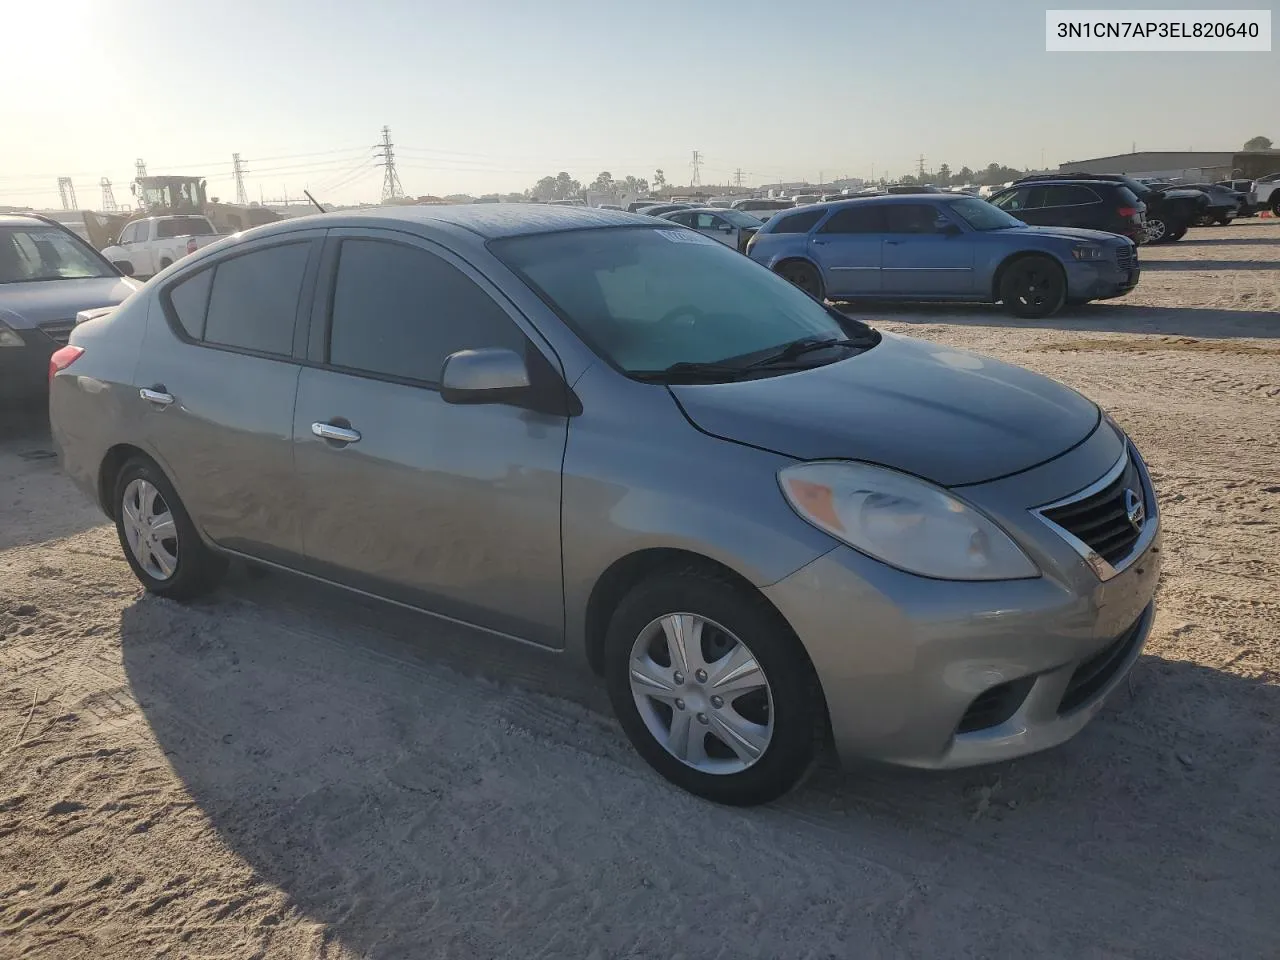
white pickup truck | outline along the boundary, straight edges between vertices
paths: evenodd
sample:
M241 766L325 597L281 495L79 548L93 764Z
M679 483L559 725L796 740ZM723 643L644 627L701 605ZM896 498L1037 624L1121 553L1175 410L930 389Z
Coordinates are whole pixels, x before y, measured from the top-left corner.
M129 263L133 277L151 277L188 254L219 239L217 231L207 217L196 215L172 215L153 217L132 221L125 225L115 243L102 250L103 255L118 266Z
M1275 173L1255 179L1249 201L1254 210L1270 209L1275 216L1280 217L1280 173Z

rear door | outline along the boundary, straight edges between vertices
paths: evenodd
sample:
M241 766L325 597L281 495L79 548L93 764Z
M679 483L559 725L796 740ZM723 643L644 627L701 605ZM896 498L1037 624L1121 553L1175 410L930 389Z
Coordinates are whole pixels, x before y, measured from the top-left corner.
M1046 225L1097 229L1104 218L1101 198L1088 187L1076 184L1047 185L1040 208L1033 212L1041 215L1038 221Z
M441 398L438 381L445 358L455 351L491 347L515 349L556 377L561 375L553 352L487 280L452 253L425 240L390 231L348 229L332 231L312 322L307 366L302 370L292 431L298 479L294 492L307 519L305 534L306 568L317 575L446 616L552 646L562 644L563 608L560 544L561 467L567 436L568 418L505 404L450 405ZM326 426L352 432L350 442L323 438Z
M948 226L958 226L934 203L895 203L885 205L885 233L881 272L883 292L895 295L966 296L975 292L974 265L974 245L968 232L947 232Z
M884 215L885 205L860 203L837 209L811 236L809 244L813 259L821 266L828 295L869 295L882 291L881 267L885 225ZM796 217L806 215L797 212Z
M716 214L705 212L692 213L695 230L703 235L736 249L738 245L737 232L725 219Z
M168 473L194 520L212 540L230 549L286 564L296 560L301 548L300 517L294 480L291 435L299 366L294 357L299 315L308 311L324 231L310 230L267 238L244 247L166 285L152 311L135 375L142 432Z

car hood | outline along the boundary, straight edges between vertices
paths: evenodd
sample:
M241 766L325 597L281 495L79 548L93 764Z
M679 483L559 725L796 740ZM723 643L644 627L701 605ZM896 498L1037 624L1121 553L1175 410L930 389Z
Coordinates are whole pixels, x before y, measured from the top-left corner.
M1015 231L1024 235L1029 232L1037 236L1061 239L1098 242L1120 240L1119 235L1108 232L1090 229L1053 226L1026 226L1021 228L1015 227L1005 228L1011 232Z
M0 284L0 318L11 327L29 328L42 323L60 320L73 320L78 312L84 309L118 305L142 286L135 281L121 277L107 277Z
M1056 457L1090 436L1101 418L1097 406L1072 389L1028 370L926 341L885 334L881 343L867 352L842 361L795 373L733 383L670 386L672 393L692 423L707 434L804 460L855 459L899 469L947 486L977 483L1019 472Z

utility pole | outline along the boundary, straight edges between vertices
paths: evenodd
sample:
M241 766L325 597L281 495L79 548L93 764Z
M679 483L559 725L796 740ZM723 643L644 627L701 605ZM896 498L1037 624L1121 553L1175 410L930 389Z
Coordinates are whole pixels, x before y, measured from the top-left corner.
M100 179L101 194L102 192L101 203L103 212L117 212L118 206L114 199L111 179L104 177Z
M741 187L743 179L743 172L740 167L735 170L734 177L734 183L736 187Z
M249 203L245 189L243 178L244 173L249 172L243 168L241 159L239 153L233 153L233 173L236 189L236 203L243 206L248 206Z
M384 203L403 198L404 192L395 167L393 147L390 137L389 126L385 125L382 129L382 139L375 147L375 157L381 159L381 164L384 168L384 181L380 200Z
M74 210L78 208L78 204L75 193L74 187L70 177L59 177L57 181L63 210Z
M691 164L692 170L691 187L700 186L700 166L702 159L700 152L697 150L692 151L692 159Z
M918 160L918 171L919 179L923 182L925 171L924 163L925 161L925 157L921 154Z

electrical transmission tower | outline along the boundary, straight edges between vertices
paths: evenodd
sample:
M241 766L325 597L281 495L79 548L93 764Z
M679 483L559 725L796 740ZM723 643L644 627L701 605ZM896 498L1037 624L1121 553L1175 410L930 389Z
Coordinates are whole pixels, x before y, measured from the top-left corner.
M59 177L57 180L63 210L73 210L78 209L78 205L73 184L70 177Z
M249 203L245 189L243 178L244 173L248 172L243 168L241 159L239 153L233 153L233 173L236 189L236 203L243 206L248 206Z
M700 166L702 161L702 157L699 151L695 150L692 153L692 162L691 160L692 171L691 186L700 186Z
M742 186L743 176L743 172L741 168L736 168L734 175L734 182L735 186L740 187Z
M924 165L925 159L922 153L918 160L918 172L920 180L923 181L925 173L925 169Z
M138 180L147 176L147 169L145 161L141 158L138 158L135 162L135 175Z
M395 166L393 147L390 137L389 125L382 128L382 139L375 147L375 157L381 159L381 164L385 169L381 198L384 203L405 197Z
M109 178L104 177L100 179L101 195L101 207L104 212L117 212L119 208L113 196L112 184Z

